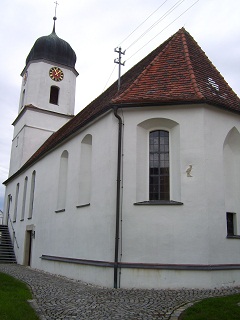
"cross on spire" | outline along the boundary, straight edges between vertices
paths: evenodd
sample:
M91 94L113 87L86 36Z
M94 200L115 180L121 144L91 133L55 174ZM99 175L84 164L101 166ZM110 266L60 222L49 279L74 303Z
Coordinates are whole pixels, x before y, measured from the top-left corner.
M57 1L53 2L55 3L55 16L53 18L54 22L53 31L55 34L55 21L57 20L56 13L58 4L59 5Z
M56 17L57 6L60 4L56 1L53 3L57 4L55 6L55 19Z

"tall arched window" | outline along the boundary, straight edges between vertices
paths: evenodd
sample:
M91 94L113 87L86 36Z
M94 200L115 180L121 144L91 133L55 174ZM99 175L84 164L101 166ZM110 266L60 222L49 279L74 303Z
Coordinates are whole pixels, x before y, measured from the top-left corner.
M164 130L158 130L150 132L149 137L149 200L170 200L169 183L169 132Z
M229 132L224 142L223 149L224 169L225 191L225 199L226 211L231 212L240 212L240 202L239 198L240 192L240 133L234 126Z
M28 177L25 177L24 186L23 194L22 209L21 216L21 220L24 220L25 210L26 203L26 199L27 187Z
M83 138L83 139L81 143L81 147L80 166L80 205L87 204L91 203L90 202L91 195L92 165L92 135L88 134Z
M68 173L68 151L64 150L61 156L60 162L59 175L58 192L57 207L57 211L63 211L65 210L66 200L67 187Z
M181 179L180 156L180 124L170 119L162 118L151 118L145 120L137 125L136 166L136 202L165 200L166 201L170 201L181 202Z
M36 175L36 171L34 170L32 174L31 183L30 195L29 212L28 219L31 219L32 218L33 210L34 199L35 187Z
M14 213L13 218L13 222L16 222L17 215L18 205L19 187L19 182L16 186L15 200Z
M56 86L51 86L50 91L50 98L49 102L52 104L58 105L59 95L60 88Z

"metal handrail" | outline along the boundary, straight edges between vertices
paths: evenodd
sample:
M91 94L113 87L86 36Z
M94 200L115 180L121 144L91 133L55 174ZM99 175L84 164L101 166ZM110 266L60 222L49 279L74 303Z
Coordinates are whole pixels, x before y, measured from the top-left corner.
M0 212L0 225L3 225L3 213L1 209Z
M14 240L15 240L18 250L19 248L19 247L16 236L12 221L10 215L8 215L8 218L10 222L12 228L13 236L14 237L13 240L13 246L14 244Z

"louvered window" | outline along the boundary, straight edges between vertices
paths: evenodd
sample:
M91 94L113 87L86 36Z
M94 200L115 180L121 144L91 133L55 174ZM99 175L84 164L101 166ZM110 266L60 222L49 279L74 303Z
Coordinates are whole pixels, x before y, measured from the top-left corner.
M51 86L50 93L50 101L48 101L52 104L58 105L59 95L59 89L60 91L59 87L55 86Z

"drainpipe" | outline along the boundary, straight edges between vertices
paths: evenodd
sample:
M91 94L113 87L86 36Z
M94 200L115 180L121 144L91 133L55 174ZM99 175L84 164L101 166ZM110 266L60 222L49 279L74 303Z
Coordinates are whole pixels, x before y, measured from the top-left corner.
M114 271L114 288L117 288L118 282L118 266L119 246L119 228L120 220L119 222L120 216L120 200L121 180L121 170L122 162L121 164L122 142L122 127L123 123L121 117L117 114L118 108L117 106L113 108L115 117L118 119L118 147L117 168L117 183L116 204L116 222L115 243L115 250Z

